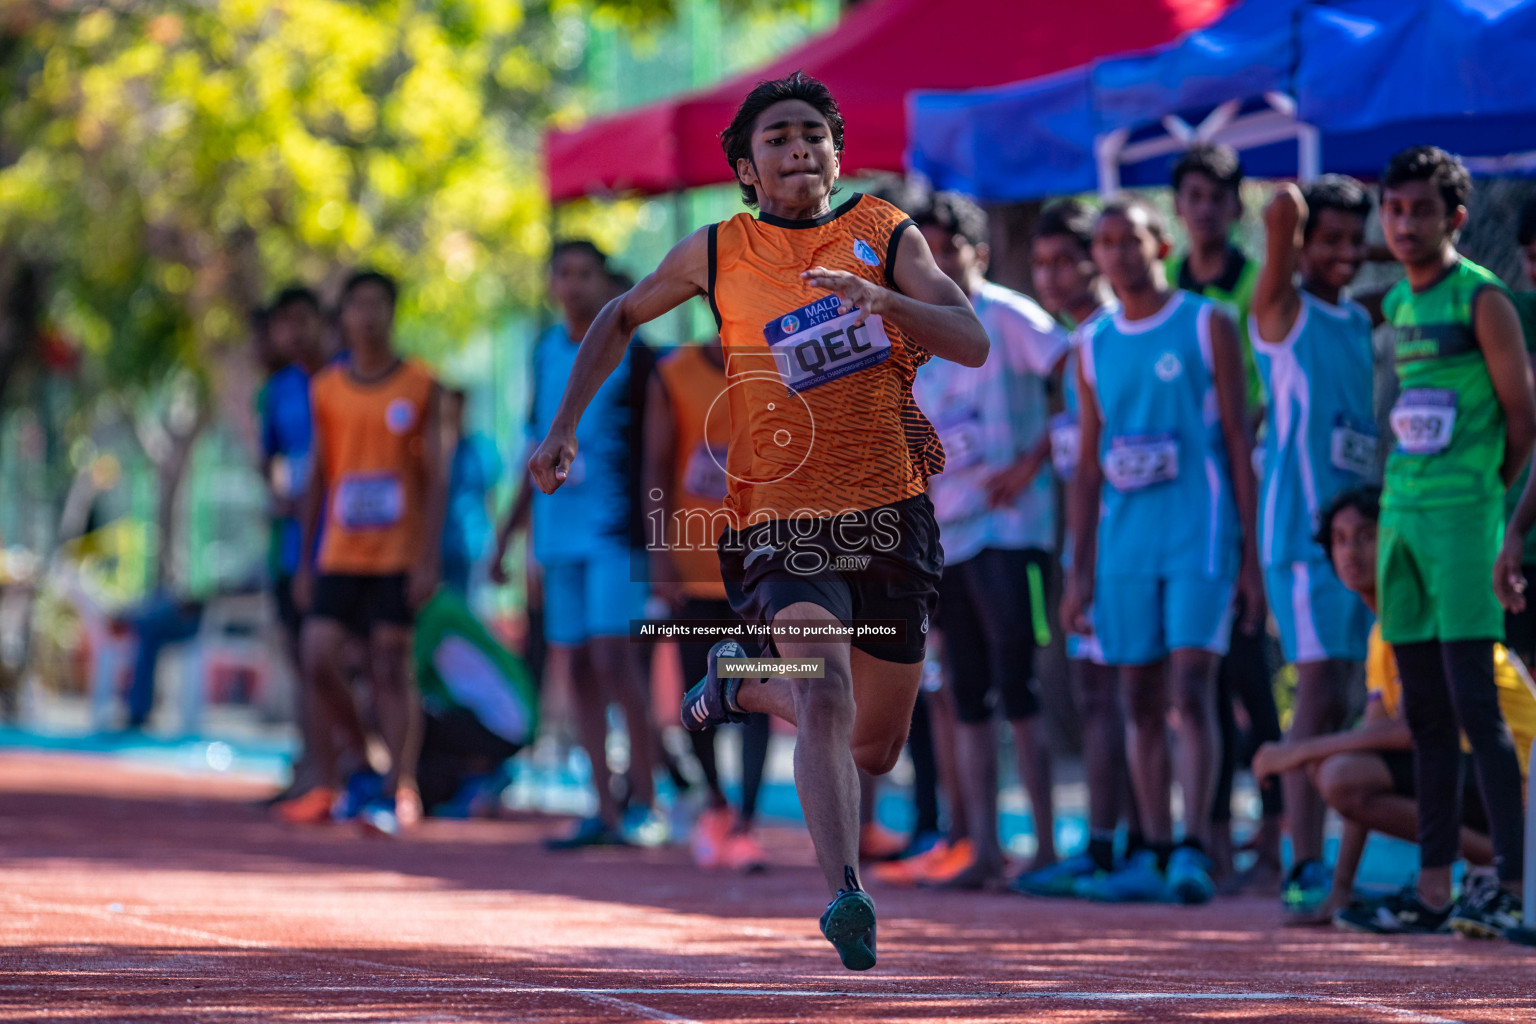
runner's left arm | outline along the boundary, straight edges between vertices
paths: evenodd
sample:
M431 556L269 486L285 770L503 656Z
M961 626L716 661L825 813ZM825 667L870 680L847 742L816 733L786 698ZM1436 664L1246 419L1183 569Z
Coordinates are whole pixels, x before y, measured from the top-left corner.
M1536 433L1536 403L1532 391L1532 367L1518 315L1510 299L1496 288L1485 288L1477 297L1474 312L1474 327L1496 394L1505 413L1507 434L1505 456L1501 474L1506 486L1515 479L1528 460ZM1494 571L1493 589L1506 610L1517 613L1525 609L1525 581L1522 570L1524 540L1536 522L1536 489L1529 478L1509 522Z
M1246 410L1246 381L1238 334L1231 320L1223 313L1213 310L1210 315L1210 342L1220 418L1241 529L1242 552L1237 591L1243 602L1242 628L1250 635L1262 628L1267 614L1256 543L1257 488L1252 459L1252 442Z
M547 495L564 483L577 450L575 431L581 416L607 377L620 365L632 336L638 328L694 298L708 293L708 228L698 229L673 248L654 271L625 293L610 301L593 321L581 343L567 385L547 435L528 462L534 483Z
M858 324L871 315L881 315L900 327L916 343L936 356L976 368L985 362L991 343L964 292L938 268L919 229L910 225L900 234L891 275L897 290L890 289L851 273L815 266L800 276L809 286L834 292L843 301L838 313L846 313L856 307L862 312Z
M1508 296L1496 287L1482 289L1475 299L1474 318L1475 333L1506 420L1506 451L1501 473L1506 486L1519 475L1536 443L1536 409L1531 368L1518 315Z

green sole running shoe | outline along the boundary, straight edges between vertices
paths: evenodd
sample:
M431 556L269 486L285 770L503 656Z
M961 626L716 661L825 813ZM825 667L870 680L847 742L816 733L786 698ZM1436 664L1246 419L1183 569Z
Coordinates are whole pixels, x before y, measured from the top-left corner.
M845 968L858 971L868 970L876 965L876 922L874 901L863 890L841 890L829 904L820 919L821 931L837 951Z

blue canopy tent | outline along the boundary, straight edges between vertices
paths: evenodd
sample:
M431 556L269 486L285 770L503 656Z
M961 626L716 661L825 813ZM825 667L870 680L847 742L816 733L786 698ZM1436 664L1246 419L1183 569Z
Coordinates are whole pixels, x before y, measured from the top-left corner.
M1325 170L1372 177L1392 153L1411 144L1434 143L1461 154L1476 173L1536 172L1536 0L1247 0L1213 24L1165 46L1002 87L965 92L913 94L909 99L909 167L942 188L956 189L990 201L1017 201L1050 195L1166 182L1168 158L1198 141L1221 141L1242 149L1246 167L1256 176L1310 178Z

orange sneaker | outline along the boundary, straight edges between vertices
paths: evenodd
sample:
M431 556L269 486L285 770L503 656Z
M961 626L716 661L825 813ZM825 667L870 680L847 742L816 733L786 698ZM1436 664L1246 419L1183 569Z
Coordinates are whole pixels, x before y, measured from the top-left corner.
M728 868L750 874L766 871L768 866L766 851L754 836L749 832L738 832L728 836L725 843L722 862Z
M332 821L332 807L338 796L336 789L325 786L317 786L296 797L274 804L271 809L272 816L288 824L309 825L325 824Z
M951 845L943 856L928 863L922 875L916 880L918 884L942 884L957 876L972 865L975 860L973 845L969 839L963 839Z
M950 850L947 840L941 839L925 851L903 859L876 864L872 870L873 876L879 881L885 884L903 887L914 887L926 874L929 866L945 857Z
M859 858L861 862L875 861L880 862L892 860L905 849L905 842L898 836L873 822L861 826L859 841Z
M690 838L690 846L696 866L709 868L723 865L727 839L732 823L732 815L728 807L708 808L700 814L694 824Z

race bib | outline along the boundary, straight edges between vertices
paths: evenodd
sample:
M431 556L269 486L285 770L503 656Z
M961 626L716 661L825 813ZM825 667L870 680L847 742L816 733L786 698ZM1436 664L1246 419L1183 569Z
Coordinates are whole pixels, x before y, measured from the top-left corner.
M1178 475L1178 440L1171 434L1113 438L1103 461L1104 476L1116 489L1123 492L1141 489L1156 484L1175 480Z
M1062 412L1053 416L1050 422L1050 436L1052 465L1057 474L1064 479L1070 479L1075 472L1080 456L1081 427L1075 415L1069 412Z
M774 355L775 365L787 388L794 393L804 391L877 365L890 357L891 342L881 317L873 314L862 324L855 325L861 312L856 307L845 314L838 315L840 300L836 295L830 295L777 318L764 326L763 333Z
M404 513L404 491L400 478L391 472L365 475L350 475L342 478L336 489L335 506L337 522L345 528L355 530L388 528L400 522Z
M1340 417L1332 431L1330 441L1330 458L1333 465L1339 470L1363 477L1369 477L1375 468L1377 453L1377 438L1373 428L1360 429L1345 421Z
M689 458L684 472L683 488L691 494L714 501L723 501L727 494L728 477L724 467L728 449L724 447L712 447L701 441L695 447Z
M945 470L949 472L969 467L981 463L985 453L980 415L974 410L967 409L958 411L935 422L934 427L945 453Z
M1445 450L1450 444L1456 419L1457 395L1452 389L1409 389L1400 395L1390 414L1390 423L1400 451L1407 454L1436 454Z

